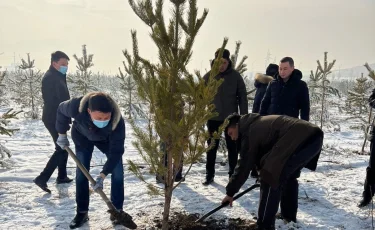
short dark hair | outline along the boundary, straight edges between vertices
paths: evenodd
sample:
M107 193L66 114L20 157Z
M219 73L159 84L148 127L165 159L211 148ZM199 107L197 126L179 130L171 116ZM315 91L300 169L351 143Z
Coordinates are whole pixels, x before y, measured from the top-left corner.
M282 58L280 62L283 63L288 62L292 68L293 66L294 68L294 60L290 57L286 57Z
M69 61L70 61L69 57L63 52L61 51L57 51L51 54L51 63L53 62L57 62L62 58L64 58L68 60Z
M109 113L113 111L113 106L112 101L107 94L101 92L97 92L90 96L88 103L88 107L92 112L97 111L105 113Z
M227 119L229 122L226 128L232 127L237 125L241 117L238 113L234 113L230 115L227 118Z

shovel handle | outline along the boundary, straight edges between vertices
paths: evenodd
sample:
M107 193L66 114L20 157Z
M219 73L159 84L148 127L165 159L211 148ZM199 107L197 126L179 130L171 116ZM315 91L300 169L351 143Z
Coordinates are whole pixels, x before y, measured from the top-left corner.
M200 222L207 218L208 217L222 208L228 206L229 204L229 202L227 201L209 212L200 218L201 219L196 220L196 222ZM255 184L253 185L247 189L233 197L233 200L235 200L241 197L245 194L254 189L261 186L259 185L261 184Z
M96 183L96 182L85 167L84 166L79 160L74 153L69 147L65 147L65 149L73 160L74 160L77 166L82 172L85 176L90 182L91 184L95 185ZM105 194L102 189L98 188L96 191L101 197L105 202L110 210L117 210L112 203Z

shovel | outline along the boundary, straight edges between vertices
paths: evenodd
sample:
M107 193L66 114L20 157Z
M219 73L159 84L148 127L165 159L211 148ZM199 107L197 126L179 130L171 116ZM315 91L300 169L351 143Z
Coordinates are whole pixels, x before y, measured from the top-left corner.
M128 214L124 212L119 212L108 198L102 189L98 188L96 191L106 203L109 209L109 213L115 218L114 223L122 225L130 229L136 229L137 225L132 221L132 217ZM95 185L97 183L96 182L92 177L87 170L82 164L73 152L69 147L65 147L65 149L69 154L70 156L75 162L82 172L84 174L91 184Z
M210 211L199 219L195 221L196 223L201 222L208 217L222 208L228 206L229 204L229 202L227 201L214 209ZM256 183L247 189L233 197L233 200L235 200L239 198L250 191L256 188L260 187L260 184Z

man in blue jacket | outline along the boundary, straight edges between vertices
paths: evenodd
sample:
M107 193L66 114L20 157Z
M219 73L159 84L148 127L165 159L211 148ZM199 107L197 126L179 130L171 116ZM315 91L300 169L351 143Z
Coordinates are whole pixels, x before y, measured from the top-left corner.
M74 118L71 134L75 147L77 157L86 169L90 170L90 163L94 147L95 146L107 156L107 160L102 170L96 179L96 184L93 189L103 188L103 182L107 175L111 173L111 200L115 207L122 212L124 199L124 174L122 160L122 156L124 152L125 128L125 124L118 106L109 95L99 92L92 92L82 97L69 100L61 103L58 108L57 112L56 129L59 134L57 144L63 149L70 145L67 136L67 132L70 128L70 124L71 118ZM77 213L70 225L71 229L79 227L88 221L89 193L88 180L78 167L76 173L76 195ZM125 213L131 222L132 217ZM111 221L115 218L111 216Z

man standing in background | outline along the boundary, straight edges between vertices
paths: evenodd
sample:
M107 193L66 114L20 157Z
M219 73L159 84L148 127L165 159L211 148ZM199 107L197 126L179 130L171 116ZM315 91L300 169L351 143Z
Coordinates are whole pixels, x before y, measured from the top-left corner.
M45 74L42 80L42 95L44 103L43 110L42 120L46 128L49 132L53 140L55 146L55 150L41 174L33 180L35 184L39 186L43 190L49 193L52 193L48 188L47 183L56 168L58 168L58 176L56 182L58 184L69 183L73 180L67 177L66 164L67 164L68 154L65 150L61 149L56 143L58 136L58 134L55 128L57 109L60 103L70 99L70 96L66 80L66 75L68 68L69 57L63 52L57 51L51 54L51 64L48 71Z
M213 103L218 114L218 116L209 120L207 123L208 130L211 136L215 132L217 132L219 128L223 123L227 116L239 110L241 115L248 113L248 103L246 87L243 79L239 72L234 69L232 65L232 61L230 59L230 52L224 48L222 59L222 64L219 69L219 74L214 78L218 80L223 79L223 83L219 87ZM219 140L217 139L213 148L207 152L206 175L205 181L203 183L204 185L208 185L213 182L215 171L215 163ZM239 148L239 144L231 139L225 131L226 144L228 151L229 171L228 173L230 178L237 163ZM209 71L203 78L208 82L208 77L211 75ZM215 52L215 60L218 56L220 49ZM211 142L211 139L208 140L208 146ZM211 65L213 64L214 60L213 60Z

